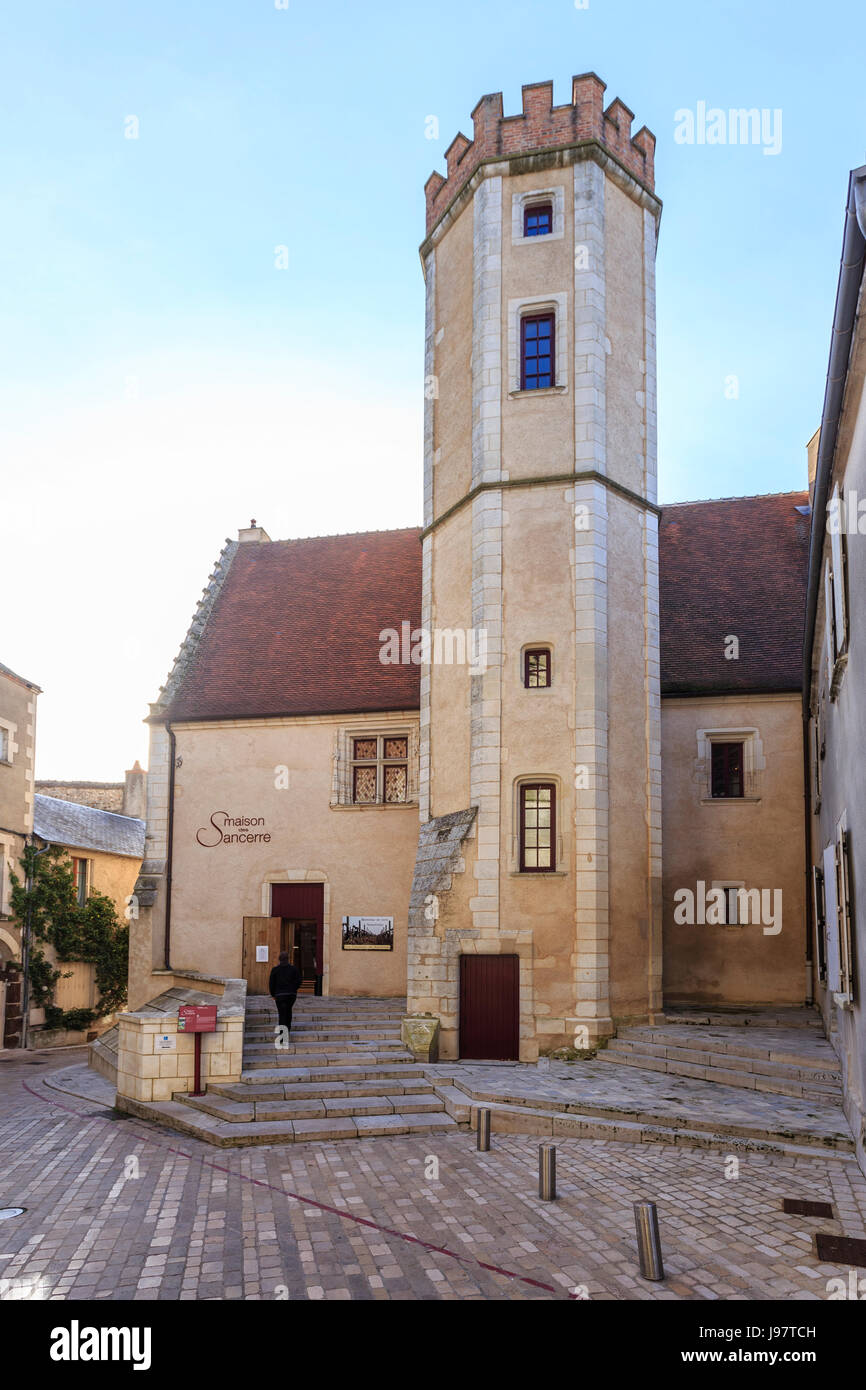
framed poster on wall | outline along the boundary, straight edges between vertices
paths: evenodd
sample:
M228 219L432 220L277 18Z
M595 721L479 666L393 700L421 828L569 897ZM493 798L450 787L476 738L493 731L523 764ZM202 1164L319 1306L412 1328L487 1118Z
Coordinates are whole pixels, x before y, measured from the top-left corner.
M386 951L393 950L393 917L379 916L345 916L342 920L342 950L363 950Z

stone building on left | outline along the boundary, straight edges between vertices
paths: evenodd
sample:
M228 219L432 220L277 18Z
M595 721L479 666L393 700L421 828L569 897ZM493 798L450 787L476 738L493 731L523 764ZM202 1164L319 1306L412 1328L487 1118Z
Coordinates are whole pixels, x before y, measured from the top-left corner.
M125 774L124 783L37 783L35 779L36 702L41 689L0 663L0 1046L17 1047L21 1040L21 983L22 931L11 910L12 873L21 876L21 859L26 843L60 846L71 861L79 901L83 903L91 892L101 892L111 899L121 921L127 913L143 857L145 822L141 815L146 792L146 772L137 764ZM65 1011L93 1009L97 1002L94 966L83 962L64 962L54 993L54 1004ZM30 1009L31 1045L59 1045L80 1040L65 1030L44 1030L45 1009Z

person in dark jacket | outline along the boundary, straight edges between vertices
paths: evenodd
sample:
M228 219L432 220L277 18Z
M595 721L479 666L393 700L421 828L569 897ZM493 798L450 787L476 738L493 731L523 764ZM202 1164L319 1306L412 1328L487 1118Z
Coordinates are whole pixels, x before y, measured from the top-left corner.
M274 999L278 1010L279 1024L291 1031L292 1011L302 979L301 972L290 962L288 953L284 951L279 954L279 963L271 970L269 980L269 992Z

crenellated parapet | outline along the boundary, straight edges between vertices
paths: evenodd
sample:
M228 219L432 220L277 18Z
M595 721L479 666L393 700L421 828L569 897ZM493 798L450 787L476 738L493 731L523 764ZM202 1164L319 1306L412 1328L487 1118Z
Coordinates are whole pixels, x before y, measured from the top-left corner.
M653 191L655 138L645 125L632 137L631 130L634 115L618 97L604 108L605 83L593 72L573 77L571 103L554 107L552 81L522 87L522 113L505 117L501 92L482 97L472 113L474 130L472 141L459 132L446 151L447 176L434 171L425 186L427 208L426 223L428 234L457 194L484 161L509 158L594 141L603 146L644 185Z

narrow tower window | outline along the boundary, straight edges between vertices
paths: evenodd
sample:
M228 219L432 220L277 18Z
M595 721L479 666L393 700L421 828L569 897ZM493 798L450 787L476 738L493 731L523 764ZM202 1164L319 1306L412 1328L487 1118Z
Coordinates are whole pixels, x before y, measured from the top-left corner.
M525 872L553 872L555 868L555 787L552 783L523 784L520 789L520 871Z
M554 342L555 316L551 313L523 317L521 321L521 389L528 390L548 388L554 386Z
M551 686L551 651L547 648L536 648L534 649L527 649L524 655L524 684L527 689L545 688Z
M552 231L553 225L553 212L552 203L547 202L524 207L524 237L549 235Z

